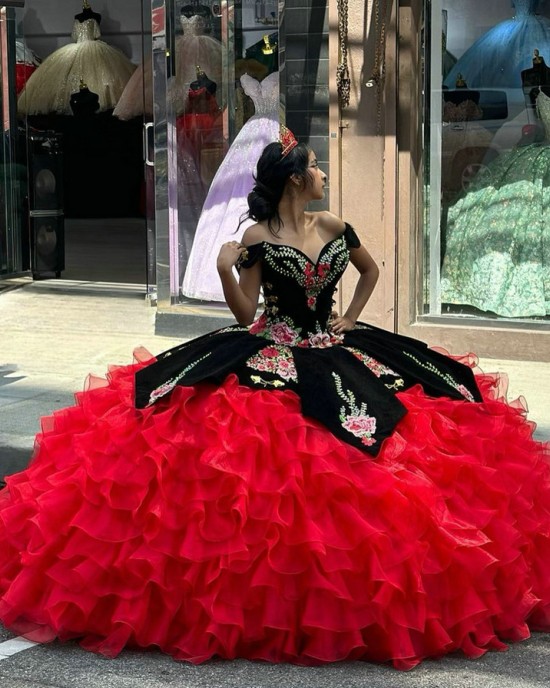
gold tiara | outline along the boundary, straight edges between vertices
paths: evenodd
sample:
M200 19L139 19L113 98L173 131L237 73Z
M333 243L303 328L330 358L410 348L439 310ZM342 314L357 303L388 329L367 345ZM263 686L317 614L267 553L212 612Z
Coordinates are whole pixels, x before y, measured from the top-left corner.
M284 125L280 125L280 129L279 140L282 146L282 157L285 157L298 143L293 133Z

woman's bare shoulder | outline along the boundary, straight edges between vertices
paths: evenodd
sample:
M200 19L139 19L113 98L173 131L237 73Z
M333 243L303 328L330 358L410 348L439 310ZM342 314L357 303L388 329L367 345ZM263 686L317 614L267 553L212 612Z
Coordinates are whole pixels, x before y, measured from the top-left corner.
M340 217L328 211L319 211L310 213L309 214L313 222L324 232L331 235L337 236L343 233L345 229L345 223Z
M268 233L268 229L258 222L246 229L243 235L241 242L243 245L248 246L259 243L267 239Z

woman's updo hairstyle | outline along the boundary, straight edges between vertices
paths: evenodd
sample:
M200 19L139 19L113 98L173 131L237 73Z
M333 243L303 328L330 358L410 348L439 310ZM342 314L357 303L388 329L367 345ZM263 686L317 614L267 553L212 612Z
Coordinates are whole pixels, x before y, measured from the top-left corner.
M305 143L298 144L283 156L283 144L279 142L274 142L267 145L263 151L257 164L254 189L248 194L248 202L249 210L245 217L258 222L267 220L269 230L276 235L282 223L278 209L285 187L289 178L294 175L302 179L306 186L309 182L308 170L310 149Z

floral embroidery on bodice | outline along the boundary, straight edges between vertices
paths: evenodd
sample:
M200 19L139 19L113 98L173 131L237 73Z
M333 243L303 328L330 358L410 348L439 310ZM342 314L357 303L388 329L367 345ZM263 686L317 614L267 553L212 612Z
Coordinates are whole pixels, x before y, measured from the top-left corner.
M77 43L96 40L100 38L101 34L98 22L95 19L91 18L81 22L76 19L73 26L72 37L73 41Z
M264 297L264 312L250 328L250 333L263 337L279 344L304 347L310 346L323 348L341 342L342 337L330 333L330 319L334 304L333 296L338 282L349 262L349 251L346 239L343 235L326 243L315 262L300 250L289 245L266 242L249 247L250 261L254 261L258 253L262 253L262 285Z
M361 323L344 335L335 335L330 328L336 286L349 262L351 249L360 247L359 238L347 223L344 233L324 245L315 261L296 247L264 241L247 247L238 267L241 271L259 263L264 297L264 312L251 326L232 325L185 343L160 355L156 362L136 373L136 406L143 407L156 403L179 385L188 386L204 381L220 383L233 373L242 385L282 392L291 391L299 395L303 413L318 420L346 442L374 455L406 412L396 394L421 381L427 393L463 400L479 400L480 396L470 369L434 351L429 351L425 344Z

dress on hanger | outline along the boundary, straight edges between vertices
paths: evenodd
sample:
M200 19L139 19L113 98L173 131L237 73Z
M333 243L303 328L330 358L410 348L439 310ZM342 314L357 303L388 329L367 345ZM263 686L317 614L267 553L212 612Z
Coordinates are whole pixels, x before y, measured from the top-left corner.
M255 113L245 124L237 135L212 181L201 213L182 285L182 293L188 297L212 301L223 301L224 297L216 266L216 258L222 244L230 240L239 240L245 229L254 222L248 219L239 227L240 218L248 210L247 197L253 186L255 167L262 151L268 143L278 138L279 132L278 110L279 106L279 72L273 72L260 82L247 74L241 76L240 81L244 91L253 100Z
M222 83L222 44L216 39L204 33L209 27L209 22L204 16L196 15L189 17L181 15L180 22L183 34L176 37L175 45L176 67L175 75L169 85L169 97L175 105L176 116L185 112L190 85L196 78L196 69L198 65L218 86ZM152 63L150 59L140 65L129 81L113 113L113 115L125 121L144 114L153 116L152 71Z
M132 62L118 49L99 39L101 35L98 22L94 19L88 19L82 22L75 20L72 33L73 42L56 50L45 59L29 78L18 100L18 111L20 115L54 114L71 115L70 98L72 93L78 91L80 82L84 81L93 92L99 95L100 111L106 111L114 108L135 68Z
M215 657L315 664L345 660L391 661L399 669L409 669L423 659L461 650L471 658L529 636L529 629L550 630L550 447L532 440L533 427L520 404L507 404L503 379L473 371L473 357L463 364L414 340L360 323L344 336L331 334L330 321L335 288L359 240L348 224L343 234L326 243L316 258L290 246L263 241L248 248L241 270L260 262L265 301L264 314L250 327L233 325L173 348L154 359L142 351L138 364L110 369L107 381L92 380L75 404L44 420L33 460L25 471L8 477L0 498L0 621L9 629L38 641L76 638L87 648L113 657L125 647L156 647L180 660L199 663Z
M458 59L445 78L443 83L453 89L459 73L463 75L470 88L522 88L520 72L531 66L530 56L534 48L540 49L541 53L550 54L550 19L535 13L540 0L512 0L515 7L515 17L499 23L484 34Z
M532 143L502 154L480 171L464 195L448 210L446 237L446 246L441 275L441 303L468 305L505 317L543 317L550 314L550 99L542 90L537 97L536 108L546 131L546 140L542 143Z

